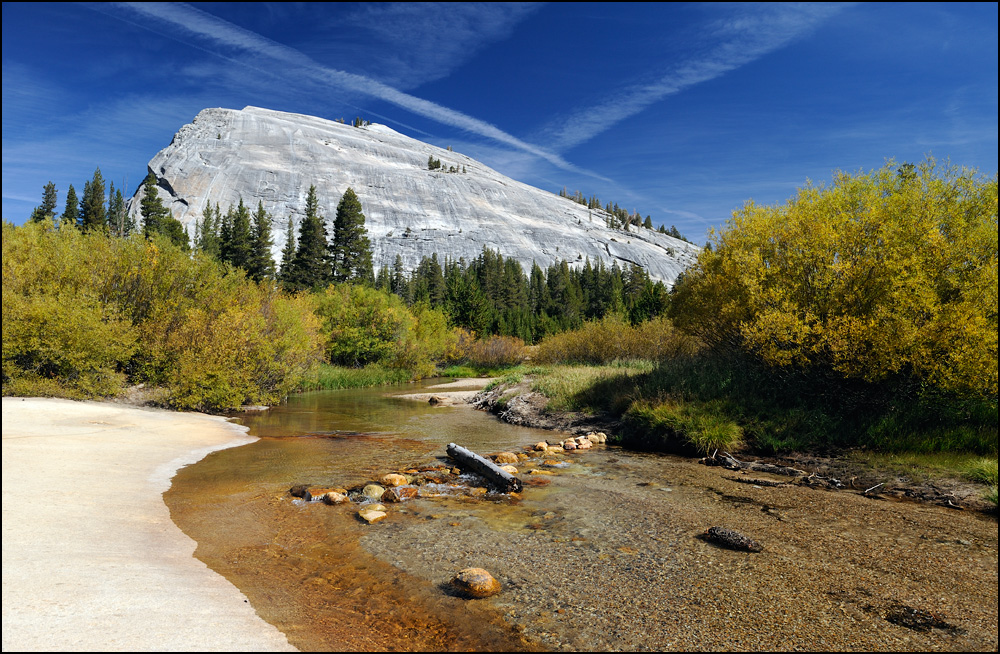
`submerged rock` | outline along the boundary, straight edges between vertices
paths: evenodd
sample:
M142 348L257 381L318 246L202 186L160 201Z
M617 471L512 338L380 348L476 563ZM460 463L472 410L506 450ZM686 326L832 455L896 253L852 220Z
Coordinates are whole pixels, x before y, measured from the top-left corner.
M381 520L387 516L386 512L381 510L377 510L371 507L367 507L362 509L358 512L358 516L369 524L372 524Z
M391 503L396 503L411 499L417 496L418 492L417 488L409 486L400 486L387 489L381 496L381 501Z
M465 597L477 599L488 597L498 594L502 589L500 583L487 571L481 568L467 568L457 573L451 581L451 586Z
M704 535L704 538L708 541L729 549L758 553L763 550L763 546L752 539L736 531L720 527L710 527Z
M349 501L349 498L347 494L335 491L326 492L322 497L322 501L326 504L333 505L344 503Z
M518 462L518 458L515 453L507 452L502 452L497 454L493 458L495 463L500 464L509 464Z
M293 486L289 489L289 493L294 497L304 498L306 501L310 501L312 497L307 484L301 484Z

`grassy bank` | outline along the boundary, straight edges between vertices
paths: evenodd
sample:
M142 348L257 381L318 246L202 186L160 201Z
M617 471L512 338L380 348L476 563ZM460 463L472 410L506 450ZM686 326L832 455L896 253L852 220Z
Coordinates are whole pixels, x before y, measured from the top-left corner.
M704 353L657 362L642 360L617 361L601 365L553 365L525 367L497 382L510 387L527 379L530 389L549 397L548 410L598 414L619 421L622 429L614 436L618 443L631 447L697 455L719 450L764 456L794 452L804 452L849 457L868 466L896 471L909 477L944 475L984 483L995 503L997 458L997 403L952 397L917 388L906 395L870 386L853 386L832 380L819 386L811 376L780 375L746 360Z

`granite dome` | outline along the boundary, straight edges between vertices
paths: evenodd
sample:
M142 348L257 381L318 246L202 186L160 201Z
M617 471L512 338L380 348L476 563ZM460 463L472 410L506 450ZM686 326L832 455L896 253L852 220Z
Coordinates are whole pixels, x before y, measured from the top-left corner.
M309 116L249 107L239 110L207 108L179 130L169 145L150 160L149 169L157 176L160 198L191 235L207 201L218 204L223 211L242 200L252 211L261 200L274 219L274 259L279 262L289 218L299 225L310 185L316 186L323 215L331 232L337 204L346 188L352 187L361 201L372 246L375 267L391 266L398 254L409 271L415 268L423 256L472 260L486 247L519 260L527 273L534 261L544 268L564 259L577 266L587 259L623 266L637 262L653 277L669 284L694 260L699 247L654 231L640 228L627 232L605 226L606 213L511 179L464 155L415 140L377 123L359 127ZM138 214L142 186L129 204L131 213ZM440 159L443 168L429 171L428 159ZM459 172L447 172L452 165Z

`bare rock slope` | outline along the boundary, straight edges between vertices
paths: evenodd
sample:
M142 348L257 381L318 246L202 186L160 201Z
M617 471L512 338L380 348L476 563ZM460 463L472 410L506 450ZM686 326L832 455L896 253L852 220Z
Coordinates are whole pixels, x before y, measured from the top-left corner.
M157 178L161 199L192 235L207 202L218 203L223 212L241 200L253 211L261 200L274 219L274 258L279 262L289 219L298 225L303 216L309 186L315 184L330 233L337 204L346 188L353 188L362 203L376 267L391 266L398 254L409 271L415 268L423 256L471 260L486 247L519 260L527 273L534 261L544 268L563 259L581 267L584 261L641 265L654 278L670 284L694 259L699 247L651 230L632 227L630 233L606 227L606 213L508 178L469 157L415 140L377 123L358 127L309 116L248 107L241 110L206 108L148 163ZM130 203L130 211L137 215L142 187ZM440 159L443 168L429 171L428 159Z

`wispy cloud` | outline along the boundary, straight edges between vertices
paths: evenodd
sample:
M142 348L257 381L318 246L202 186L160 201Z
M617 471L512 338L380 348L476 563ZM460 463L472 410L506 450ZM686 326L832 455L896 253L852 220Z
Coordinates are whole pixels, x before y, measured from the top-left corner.
M280 64L283 78L337 87L341 91L358 93L389 102L421 116L474 133L538 157L566 170L577 170L573 165L555 153L519 139L488 123L454 110L404 92L371 78L324 66L297 50L230 23L191 6L168 3L123 3L116 6L127 10L131 16L140 20L141 26L153 29L148 23L152 20L168 24L176 37L178 27L184 35L184 42L210 53L269 74Z
M447 76L471 59L486 46L508 38L517 24L542 7L541 3L392 3L366 3L330 25L331 31L346 37L323 43L309 43L308 52L324 52L341 59L348 57L368 75L400 89L411 89Z
M699 53L675 64L657 77L617 89L607 89L601 94L611 99L592 106L581 108L543 128L538 139L557 152L561 152L587 141L622 121L639 113L660 100L703 82L709 81L747 64L805 35L825 20L842 9L844 5L814 4L797 4L753 5L748 8L740 5L729 9L739 12L724 21L719 21L708 27L711 43Z

